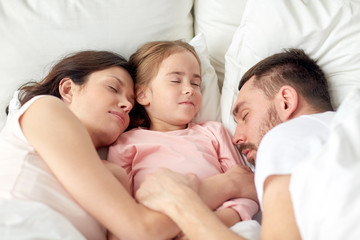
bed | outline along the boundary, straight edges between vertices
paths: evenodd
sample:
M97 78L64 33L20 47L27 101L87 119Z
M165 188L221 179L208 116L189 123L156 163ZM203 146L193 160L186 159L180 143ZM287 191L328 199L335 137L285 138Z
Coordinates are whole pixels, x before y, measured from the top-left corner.
M154 40L168 40L183 39L193 45L198 53L202 62L202 80L203 106L194 121L199 122L207 120L221 121L232 135L235 129L235 123L231 115L232 105L236 99L238 82L245 71L258 61L285 48L303 48L311 57L315 58L323 69L329 81L329 89L335 108L339 108L349 94L355 99L358 92L353 90L360 88L360 0L354 0L191 0L91 0L87 1L75 0L60 1L20 0L0 0L0 129L6 121L5 107L9 104L15 91L21 84L30 80L40 80L57 60L74 51L94 49L115 51L127 58L143 43ZM348 154L350 158L360 159L358 152L354 151ZM351 144L360 145L359 137L353 136ZM11 102L10 110L18 108L15 100ZM348 100L343 104L356 105L356 100ZM297 197L301 206L301 194L293 193ZM310 208L300 210L303 214ZM360 131L355 126L353 131Z

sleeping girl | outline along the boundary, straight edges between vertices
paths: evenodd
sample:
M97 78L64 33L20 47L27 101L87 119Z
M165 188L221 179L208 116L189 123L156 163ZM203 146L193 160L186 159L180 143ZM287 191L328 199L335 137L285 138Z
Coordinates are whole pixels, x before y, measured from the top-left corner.
M220 122L210 121L195 125L192 120L199 110L202 101L201 86L201 71L200 60L194 49L187 42L179 41L161 41L148 43L139 48L130 58L130 62L136 66L135 86L136 106L131 117L133 129L122 134L109 149L108 160L122 166L128 174L132 194L135 195L136 191L149 173L153 172L159 168L167 168L184 174L193 173L200 179L204 179L220 173L224 173L234 165L246 165L240 154L233 144L227 131ZM209 206L226 225L231 226L237 222L251 219L258 210L258 204L253 200L239 197L240 193L234 192L230 199L217 195L212 199L206 199L206 194L199 191L200 195Z

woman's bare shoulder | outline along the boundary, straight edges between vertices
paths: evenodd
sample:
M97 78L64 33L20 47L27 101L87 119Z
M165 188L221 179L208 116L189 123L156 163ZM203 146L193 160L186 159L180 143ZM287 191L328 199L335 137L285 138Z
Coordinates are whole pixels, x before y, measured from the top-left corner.
M56 97L52 96L44 96L35 100L28 108L24 113L20 119L20 123L22 127L27 126L36 127L34 126L41 127L46 127L43 125L50 125L61 124L61 121L66 121L66 119L71 119L72 122L75 118L74 115L62 100Z

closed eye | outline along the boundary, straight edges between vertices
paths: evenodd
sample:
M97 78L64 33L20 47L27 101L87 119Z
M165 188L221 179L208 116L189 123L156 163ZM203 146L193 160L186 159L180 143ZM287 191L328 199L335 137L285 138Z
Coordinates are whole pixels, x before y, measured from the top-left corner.
M118 93L118 90L115 88L109 85L108 87L116 93Z
M243 121L245 121L248 115L248 111L247 113L243 115L242 120Z

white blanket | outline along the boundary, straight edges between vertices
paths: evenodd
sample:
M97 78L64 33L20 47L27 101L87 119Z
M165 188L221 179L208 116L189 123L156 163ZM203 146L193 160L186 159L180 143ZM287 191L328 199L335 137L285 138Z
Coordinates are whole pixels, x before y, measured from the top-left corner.
M290 188L296 219L302 238L307 240L356 239L360 239L360 229L359 225L360 215L360 89L357 89L348 95L338 110L334 121L329 139L322 150L314 156L300 164L293 174L291 179Z
M63 216L42 203L24 201L12 199L13 200L0 199L0 239L5 240L37 240L41 239L62 240L85 240L85 237Z

